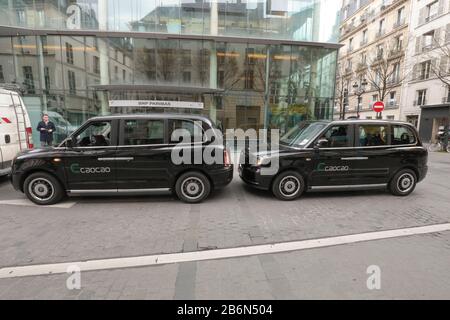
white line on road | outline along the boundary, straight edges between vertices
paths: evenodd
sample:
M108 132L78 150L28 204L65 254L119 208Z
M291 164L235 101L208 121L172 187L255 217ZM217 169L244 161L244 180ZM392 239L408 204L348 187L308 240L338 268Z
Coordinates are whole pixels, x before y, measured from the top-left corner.
M45 275L58 274L67 273L68 267L77 266L82 271L92 271L149 266L198 261L241 257L266 254L270 254L341 245L369 241L410 236L415 235L434 233L446 231L450 231L450 223L425 226L364 233L324 238L262 245L202 251L142 256L137 257L119 258L50 264L10 267L0 269L0 279L5 278L10 278Z
M42 206L37 205L30 201L26 199L12 199L10 200L0 200L0 205L6 205L27 206L35 207L50 208L61 208L68 209L72 207L77 203L75 202L67 202L59 203L54 205Z

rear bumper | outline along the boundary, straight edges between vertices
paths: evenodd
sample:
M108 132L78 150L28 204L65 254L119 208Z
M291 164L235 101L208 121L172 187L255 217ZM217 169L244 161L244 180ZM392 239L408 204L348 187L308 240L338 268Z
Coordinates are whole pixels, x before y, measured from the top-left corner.
M419 168L418 169L419 174L418 181L419 182L420 182L425 179L426 175L427 177L428 170L428 166L424 166Z
M233 177L234 169L233 165L232 165L222 169L211 172L210 175L214 185L214 188L217 189L222 188L228 185L232 181Z

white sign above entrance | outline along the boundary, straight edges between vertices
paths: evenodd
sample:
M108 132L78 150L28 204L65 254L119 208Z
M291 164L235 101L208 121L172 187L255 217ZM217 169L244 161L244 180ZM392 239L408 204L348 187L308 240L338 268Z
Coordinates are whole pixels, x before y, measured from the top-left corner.
M177 108L198 109L204 109L204 103L198 102L176 101L171 101L149 100L110 100L108 105L112 108L123 107L132 107L155 108Z

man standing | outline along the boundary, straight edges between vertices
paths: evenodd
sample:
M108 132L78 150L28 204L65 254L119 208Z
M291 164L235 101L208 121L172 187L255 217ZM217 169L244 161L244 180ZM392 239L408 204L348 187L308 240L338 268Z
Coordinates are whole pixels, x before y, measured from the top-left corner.
M37 129L40 133L40 138L41 146L42 148L52 146L53 138L53 133L56 129L54 123L50 121L49 122L49 118L47 114L42 115L42 120L43 121L39 122Z

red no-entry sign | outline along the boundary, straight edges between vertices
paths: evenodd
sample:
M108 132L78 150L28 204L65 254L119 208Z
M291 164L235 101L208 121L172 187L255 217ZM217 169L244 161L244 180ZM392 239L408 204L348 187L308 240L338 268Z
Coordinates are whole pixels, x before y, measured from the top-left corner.
M378 113L383 111L385 107L384 103L382 101L378 101L373 104L373 111L377 112Z

